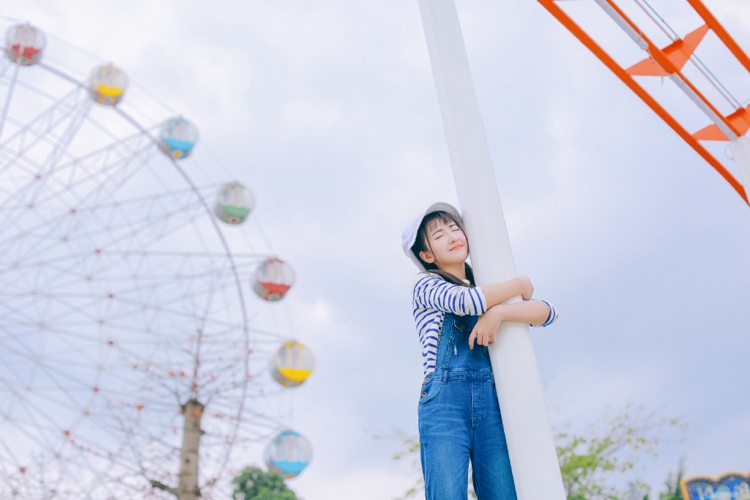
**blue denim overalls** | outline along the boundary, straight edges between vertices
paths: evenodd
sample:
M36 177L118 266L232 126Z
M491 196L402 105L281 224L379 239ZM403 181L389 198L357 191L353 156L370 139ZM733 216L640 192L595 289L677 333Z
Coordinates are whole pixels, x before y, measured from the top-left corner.
M467 500L469 460L473 469L473 484L478 500L516 500L515 490L505 436L487 347L474 344L474 350L469 349L468 338L479 316L462 316L446 313L439 337L435 371L427 375L424 380L418 409L421 463L425 482L426 500Z

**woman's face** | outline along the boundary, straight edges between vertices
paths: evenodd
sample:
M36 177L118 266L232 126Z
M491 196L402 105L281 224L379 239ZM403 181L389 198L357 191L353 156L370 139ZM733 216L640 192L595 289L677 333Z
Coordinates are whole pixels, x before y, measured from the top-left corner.
M468 257L468 246L466 236L462 229L453 221L447 223L437 218L426 227L427 239L429 243L426 250L420 252L420 256L425 262L436 264L440 270L446 267L452 267L458 265L462 265Z

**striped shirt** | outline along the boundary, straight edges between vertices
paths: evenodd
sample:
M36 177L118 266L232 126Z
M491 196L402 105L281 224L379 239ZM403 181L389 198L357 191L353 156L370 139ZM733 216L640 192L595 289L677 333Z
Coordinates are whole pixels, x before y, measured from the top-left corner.
M462 316L467 315L483 315L487 309L487 302L483 291L480 287L473 288L452 284L433 274L421 274L414 287L413 298L413 313L420 342L422 346L423 366L425 376L435 370L438 338L446 312ZM542 300L551 309L545 323L530 326L544 327L553 323L558 318L555 308L547 302Z

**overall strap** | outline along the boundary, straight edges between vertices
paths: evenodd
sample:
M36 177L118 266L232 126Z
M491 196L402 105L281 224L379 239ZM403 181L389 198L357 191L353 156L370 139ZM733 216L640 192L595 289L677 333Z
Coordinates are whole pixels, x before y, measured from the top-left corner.
M433 374L433 378L445 381L451 380L488 381L493 380L492 369L487 348L488 347L477 345L471 350L468 345L468 337L478 318L477 316L460 316L446 312L439 336L435 370Z
M438 347L436 357L436 362L435 371L442 374L447 368L450 355L450 351L454 342L453 335L453 324L456 318L455 314L445 312L443 322L438 338Z

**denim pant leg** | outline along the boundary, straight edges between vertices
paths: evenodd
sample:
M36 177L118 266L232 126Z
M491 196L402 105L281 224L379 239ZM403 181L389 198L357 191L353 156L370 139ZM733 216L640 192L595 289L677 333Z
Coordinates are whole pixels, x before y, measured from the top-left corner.
M469 382L457 381L444 382L438 393L434 398L419 406L418 414L419 418L420 454L425 482L425 492L426 500L466 500L468 496L468 469L471 447L471 394L465 387Z
M478 500L516 500L516 494L504 430L501 417L495 386L490 382L483 382L480 391L484 405L482 418L475 422L473 437L473 451L472 455L473 483Z

